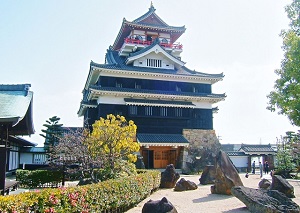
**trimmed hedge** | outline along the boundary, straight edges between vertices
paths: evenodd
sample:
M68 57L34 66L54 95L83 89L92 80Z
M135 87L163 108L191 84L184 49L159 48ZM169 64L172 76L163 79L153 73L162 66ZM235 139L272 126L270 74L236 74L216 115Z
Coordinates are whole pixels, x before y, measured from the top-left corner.
M16 177L17 181L19 181L20 186L26 188L32 188L45 187L45 185L52 187L56 187L60 185L62 181L62 172L57 170L17 170L16 173Z
M124 211L129 209L150 195L152 191L156 190L160 184L160 172L156 170L149 170L139 174L118 179L105 181L100 183L74 187L50 189L45 189L33 192L27 192L16 195L0 196L0 212L2 213L41 212L54 212L58 213L69 212L79 212L83 213L92 212L103 212Z

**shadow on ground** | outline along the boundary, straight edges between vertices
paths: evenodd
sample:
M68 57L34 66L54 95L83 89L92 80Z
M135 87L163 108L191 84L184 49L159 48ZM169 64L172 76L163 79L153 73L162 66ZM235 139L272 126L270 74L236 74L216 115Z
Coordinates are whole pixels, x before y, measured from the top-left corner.
M206 197L196 198L198 199L193 199L193 203L209 202L219 200L223 200L228 199L233 197L232 195L228 195L212 194L207 194L207 196Z

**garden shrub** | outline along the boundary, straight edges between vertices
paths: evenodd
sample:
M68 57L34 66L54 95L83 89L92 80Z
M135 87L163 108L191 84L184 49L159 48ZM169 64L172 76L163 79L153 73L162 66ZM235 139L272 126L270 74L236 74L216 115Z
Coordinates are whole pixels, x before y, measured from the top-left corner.
M146 198L154 190L158 189L160 184L160 172L156 170L147 170L146 172L142 172L139 174L121 178L108 180L100 183L74 187L65 188L47 189L31 192L27 192L16 195L0 196L0 213L9 212L19 213L26 212L54 212L58 213L69 212L79 212L84 213L91 212L116 211L121 209L123 211L127 210Z
M62 182L62 173L61 171L53 170L17 170L16 173L16 180L19 181L21 187L28 188L33 188L44 187L45 184L52 186L56 186L60 183Z

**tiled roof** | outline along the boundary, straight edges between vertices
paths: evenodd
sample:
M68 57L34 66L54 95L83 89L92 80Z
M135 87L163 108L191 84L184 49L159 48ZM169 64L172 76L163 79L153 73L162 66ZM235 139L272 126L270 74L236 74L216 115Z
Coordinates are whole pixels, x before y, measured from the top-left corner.
M118 92L137 93L158 94L164 95L185 96L197 97L216 98L224 98L227 96L224 94L216 94L200 93L188 92L174 91L156 90L138 89L127 88L113 87L104 87L92 85L91 84L90 88L93 89L100 91L113 91Z
M226 151L227 155L230 156L247 156L247 154L243 153L245 152L233 151Z
M32 153L45 153L48 151L43 147L25 147L21 149L21 152Z
M21 84L19 85L0 85L0 122L12 122L14 126L15 125L21 121L25 116L29 108L32 101L33 96L33 92L29 91L30 84Z
M155 14L155 10L156 10L153 5L152 3L148 11L149 12L147 12L143 15L133 21L134 23L138 23L142 21L152 15L155 15L158 20L159 18L159 20L163 25L168 26L160 17Z
M138 142L143 143L184 143L189 144L188 140L182 135L178 134L154 134L138 133L137 136Z
M124 101L130 103L142 103L149 104L147 103L152 104L159 104L176 105L174 106L178 105L193 106L195 106L192 102L176 101L172 101L158 100L142 99L125 98L124 97Z
M35 146L38 144L29 141L25 139L20 137L14 136L9 135L8 140L9 138L9 141L13 142L21 146Z
M146 27L151 28L156 28L167 31L180 31L184 32L185 31L185 27L183 26L180 27L172 26L157 25L148 23L137 23L133 22L125 21L126 24L130 26L138 26L146 28Z
M263 144L256 145L242 144L241 148L239 149L244 151L247 152L253 152L251 153L260 152L276 152L272 148L270 144L266 145L261 145Z

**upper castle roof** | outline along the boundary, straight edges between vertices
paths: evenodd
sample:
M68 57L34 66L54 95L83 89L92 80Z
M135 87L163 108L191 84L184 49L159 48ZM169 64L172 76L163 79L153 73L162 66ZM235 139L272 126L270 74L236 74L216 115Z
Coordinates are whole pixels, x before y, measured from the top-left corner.
M156 9L154 7L152 3L148 11L143 15L131 22L127 20L124 18L119 32L112 47L115 51L116 50L120 49L123 43L125 38L129 35L132 29L148 30L152 30L156 32L168 32L172 33L171 38L173 44L186 30L185 26L178 27L172 26L171 26L166 23L155 13Z

